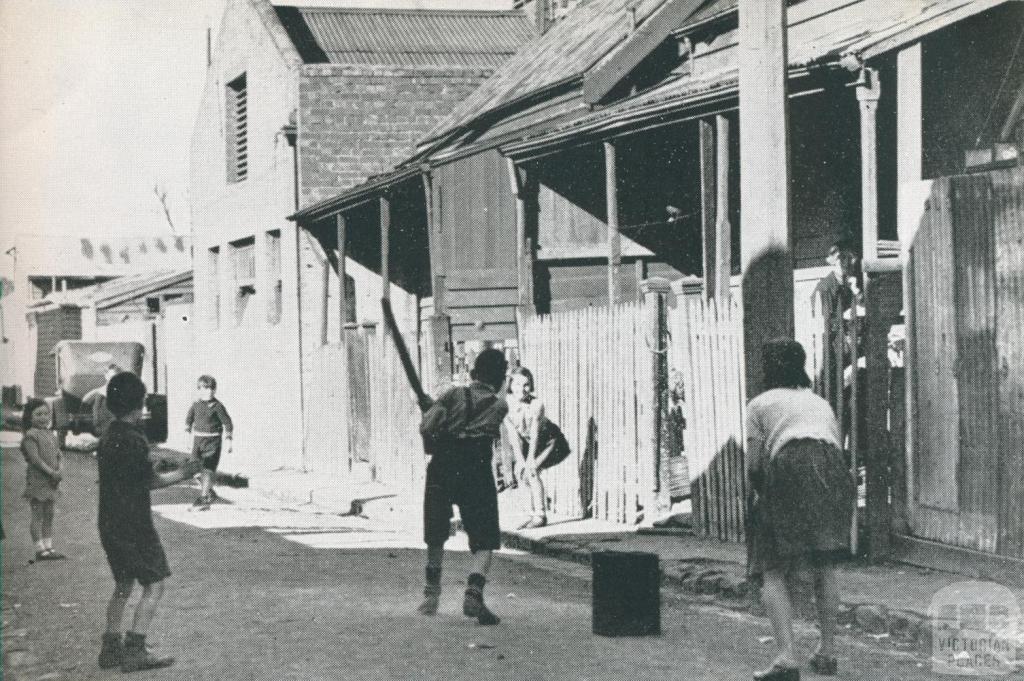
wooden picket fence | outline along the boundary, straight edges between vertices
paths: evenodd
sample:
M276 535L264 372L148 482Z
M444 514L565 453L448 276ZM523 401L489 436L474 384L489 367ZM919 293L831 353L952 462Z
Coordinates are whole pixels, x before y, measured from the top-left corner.
M543 473L551 514L561 518L591 517L633 525L643 519L645 509L653 513L656 456L652 412L656 408L651 360L651 343L645 330L645 306L641 303L625 303L606 307L591 307L520 319L521 362L534 373L538 397L543 400L548 416L561 427L573 451L567 460Z
M739 303L734 299L722 307L698 294L678 296L675 306L668 309L667 324L670 337L668 352L669 366L682 374L685 396L683 407L686 425L684 439L691 489L691 500L694 525L698 533L729 541L742 541L744 537L744 514L746 491L744 452L745 381L742 316Z

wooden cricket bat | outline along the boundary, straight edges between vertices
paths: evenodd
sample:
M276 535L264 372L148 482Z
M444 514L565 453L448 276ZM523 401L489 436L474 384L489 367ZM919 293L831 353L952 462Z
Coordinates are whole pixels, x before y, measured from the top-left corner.
M398 328L389 299L382 298L381 303L384 320L388 331L394 343L408 381L417 398L418 403L422 411L426 411L427 405L432 404L433 399L429 397L425 391L401 332Z

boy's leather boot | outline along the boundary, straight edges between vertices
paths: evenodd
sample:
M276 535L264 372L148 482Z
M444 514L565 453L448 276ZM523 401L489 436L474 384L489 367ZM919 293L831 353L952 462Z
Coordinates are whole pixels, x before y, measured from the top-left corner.
M125 636L124 643L124 651L121 666L122 672L128 672L169 667L174 663L174 657L158 657L149 652L145 644L145 635L128 631Z
M103 633L101 650L98 659L99 668L106 669L117 667L121 664L123 656L123 645L121 633Z
M439 604L439 596L441 592L440 580L441 574L440 568L429 566L426 569L426 584L424 590L424 598L417 610L421 614L431 616L436 614Z
M483 575L476 573L471 573L468 580L468 586L464 594L463 611L464 615L476 618L480 625L494 625L500 623L500 618L488 609L483 600L483 590L487 580Z

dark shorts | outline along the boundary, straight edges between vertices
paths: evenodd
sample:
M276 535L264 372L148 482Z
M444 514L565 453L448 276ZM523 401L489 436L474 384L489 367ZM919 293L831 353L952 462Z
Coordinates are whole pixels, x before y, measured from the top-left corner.
M770 462L763 480L758 481L758 497L749 511L747 529L748 551L748 574L757 578L766 571L795 569L825 565L848 555L853 505L856 493L855 481L845 462L843 455L836 447L817 440L797 440L785 444Z
M194 436L192 453L193 457L201 459L204 470L216 471L221 454L222 438L219 436Z
M137 581L144 586L161 581L171 574L163 548L155 529L148 529L132 536L120 530L100 528L100 539L115 581L119 583Z
M443 545L449 536L453 505L458 505L463 526L468 536L471 551L497 550L501 544L496 486L491 464L492 444L488 439L477 445L441 452L433 456L427 468L424 508L424 539L428 546Z

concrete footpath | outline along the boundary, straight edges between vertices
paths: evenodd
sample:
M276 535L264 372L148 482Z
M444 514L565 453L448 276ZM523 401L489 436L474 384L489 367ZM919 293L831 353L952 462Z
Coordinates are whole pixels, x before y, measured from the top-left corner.
M745 575L745 546L696 536L685 527L659 528L633 528L592 519L553 521L546 527L529 530L517 529L526 518L527 499L522 489L500 494L504 543L508 547L587 565L595 551L634 551L658 554L664 587L677 589L694 599L756 614L762 613L755 585ZM942 588L969 583L970 577L893 563L872 566L859 560L844 563L840 575L841 599L840 624L850 632L904 650L931 651L934 626L929 614L931 600ZM342 488L314 475L291 471L278 471L250 477L249 486L260 495L284 503L305 504L343 515L359 515L403 525L418 525L421 519L421 490L392 490L376 483ZM798 609L811 620L813 609L809 582L796 587ZM1024 605L1024 590L1019 585L1010 585L1020 605ZM1024 631L1017 644L1024 653Z

